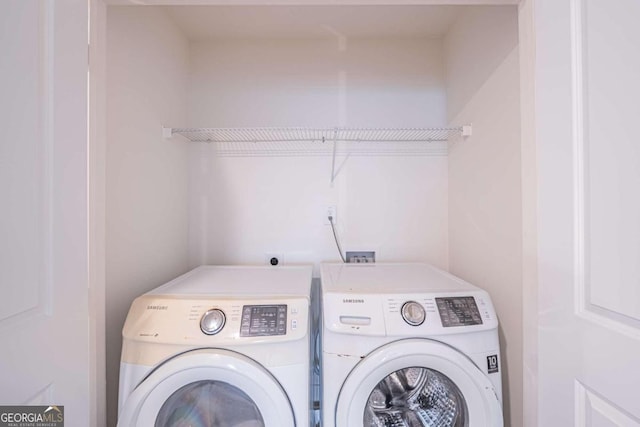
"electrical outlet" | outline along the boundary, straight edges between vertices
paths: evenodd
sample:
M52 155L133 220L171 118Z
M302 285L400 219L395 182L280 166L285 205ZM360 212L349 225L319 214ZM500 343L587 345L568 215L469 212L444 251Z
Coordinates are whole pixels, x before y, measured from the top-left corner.
M346 251L346 263L375 263L375 251Z
M330 205L332 206L327 206L325 210L323 212L324 220L324 224L327 225L331 225L331 223L328 218L330 215L333 219L333 225L337 224L337 209L335 205Z
M273 266L279 266L284 264L284 255L281 253L270 252L264 254L265 264Z

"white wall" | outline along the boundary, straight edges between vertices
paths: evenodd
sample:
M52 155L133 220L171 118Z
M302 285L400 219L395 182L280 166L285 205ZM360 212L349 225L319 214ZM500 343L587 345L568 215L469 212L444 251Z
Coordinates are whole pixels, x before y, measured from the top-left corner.
M211 146L193 144L192 148L190 192L190 260L192 265L204 263L264 263L264 253L282 253L286 262L315 262L339 259L329 226L324 225L325 206L336 204L340 239L344 250L376 250L379 260L421 260L447 268L447 157L350 157L345 164L332 188L330 184L331 157L302 157L220 158L215 156ZM419 39L370 39L350 40L337 38L322 40L230 40L193 43L191 47L189 121L191 126L217 127L256 126L366 126L371 127L443 125L447 121L441 40Z
M517 15L515 8L472 9L462 15L445 39L405 39L221 40L189 44L159 9L111 8L109 12L107 193L107 331L110 425L114 422L121 326L132 298L198 264L264 263L266 253L282 254L286 263L339 260L329 225L324 225L325 206L337 205L338 230L344 250L376 250L379 261L410 260L431 262L490 291L501 319L505 410L514 427L522 424L521 238ZM161 140L159 125L219 127L262 126L435 126L447 123L474 123L474 137L452 146L449 158L422 156L394 157L350 157L331 187L331 157L216 157L212 145Z
M491 295L500 320L504 406L506 425L523 426L522 409L522 195L521 187L519 67L517 9L506 7L468 8L460 16L444 40L449 120L453 123L473 123L473 136L452 146L449 155L449 263L451 272L487 290Z
M107 374L108 425L114 426L116 422L118 376L121 342L121 330L131 301L140 294L186 271L188 266L187 255L188 217L187 212L188 154L186 145L164 140L161 136L161 125L171 123L185 123L186 117L188 43L161 9L144 8L110 7L108 11L107 56L107 123L106 254Z

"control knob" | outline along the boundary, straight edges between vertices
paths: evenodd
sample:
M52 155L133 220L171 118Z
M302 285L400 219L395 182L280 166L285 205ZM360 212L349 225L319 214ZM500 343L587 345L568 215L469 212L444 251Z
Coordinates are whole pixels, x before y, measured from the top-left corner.
M225 315L223 311L219 309L211 309L205 312L200 321L200 325L202 332L208 335L214 335L218 333L223 327L225 323L226 319Z
M426 313L422 305L417 302L413 301L408 301L403 304L401 309L402 319L408 324L412 326L419 326L424 322L426 317Z

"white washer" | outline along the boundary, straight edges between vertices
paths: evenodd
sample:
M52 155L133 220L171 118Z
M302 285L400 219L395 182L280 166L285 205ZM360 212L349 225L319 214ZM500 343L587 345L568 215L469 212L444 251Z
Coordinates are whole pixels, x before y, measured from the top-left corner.
M221 427L308 426L310 409L309 388L310 363L309 314L312 267L238 267L202 266L138 298L133 302L123 330L123 345L120 376L119 427L196 425Z
M500 356L497 318L489 295L484 291L449 274L426 264L322 264L321 269L323 315L322 364L323 391L322 414L324 427L382 426L405 427L429 426L448 427L502 427Z

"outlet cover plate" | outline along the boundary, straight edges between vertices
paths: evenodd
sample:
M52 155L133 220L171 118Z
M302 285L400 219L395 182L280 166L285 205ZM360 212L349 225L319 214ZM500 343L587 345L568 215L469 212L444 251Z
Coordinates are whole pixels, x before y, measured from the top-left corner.
M346 263L375 263L375 251L346 251Z
M328 218L330 215L333 219L333 224L336 225L337 223L337 207L334 205L330 205L332 206L327 206L326 209L323 214L324 220L324 224L327 225L331 225L331 223Z

